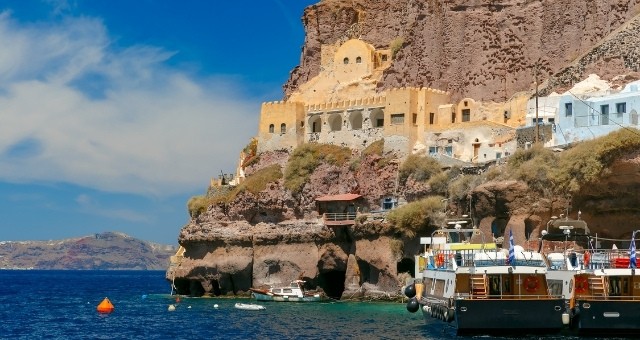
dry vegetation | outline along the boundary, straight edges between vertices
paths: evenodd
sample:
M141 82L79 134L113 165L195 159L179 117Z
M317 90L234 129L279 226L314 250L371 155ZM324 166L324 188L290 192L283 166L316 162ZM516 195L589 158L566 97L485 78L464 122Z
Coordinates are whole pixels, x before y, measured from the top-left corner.
M307 143L302 145L295 149L287 164L285 171L285 187L293 193L297 193L301 191L304 185L317 166L324 162L339 166L344 165L351 157L351 150L348 148L326 144Z

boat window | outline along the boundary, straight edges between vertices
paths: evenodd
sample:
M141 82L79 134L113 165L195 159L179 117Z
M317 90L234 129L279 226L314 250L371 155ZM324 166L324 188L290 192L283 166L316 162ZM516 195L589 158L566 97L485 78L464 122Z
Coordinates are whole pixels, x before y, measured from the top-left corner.
M283 293L292 293L292 289L286 288L284 290L283 288Z
M276 293L281 293L281 289L273 289L273 292Z

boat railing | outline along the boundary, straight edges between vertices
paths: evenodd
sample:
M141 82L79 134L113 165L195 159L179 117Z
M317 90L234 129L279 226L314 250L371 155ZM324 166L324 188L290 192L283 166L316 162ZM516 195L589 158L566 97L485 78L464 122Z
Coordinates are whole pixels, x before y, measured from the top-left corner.
M420 255L419 260L419 271L427 269L453 270L458 267L476 267L499 266L526 266L545 267L546 264L540 255L533 255L538 253L526 252L517 255L514 263L508 263L507 259L508 255L504 251L481 249L461 249L457 250L432 250Z
M545 256L551 270L584 269L601 269L624 268L629 268L629 263L630 259L628 250L608 249L600 249L596 250L586 250L579 252L572 250L560 253L546 253Z
M535 294L496 294L480 295L476 295L465 293L456 293L454 298L461 299L480 299L484 300L488 299L499 300L520 300L525 299L534 300L557 299L562 298L562 295Z

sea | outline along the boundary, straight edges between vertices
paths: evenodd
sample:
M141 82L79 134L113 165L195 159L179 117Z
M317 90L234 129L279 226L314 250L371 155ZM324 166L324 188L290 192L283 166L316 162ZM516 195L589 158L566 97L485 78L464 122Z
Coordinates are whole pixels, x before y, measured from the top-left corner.
M7 339L457 339L520 339L524 338L557 339L579 339L575 337L549 337L529 336L524 332L516 338L483 336L457 337L453 328L438 321L426 324L420 313L410 314L403 303L380 302L354 302L336 301L317 303L295 303L259 302L267 308L259 311L234 309L235 302L256 303L248 298L194 298L172 296L170 286L163 271L74 271L52 270L0 270L0 339ZM116 309L110 314L99 314L95 308L107 296ZM174 305L176 310L170 311L169 305Z

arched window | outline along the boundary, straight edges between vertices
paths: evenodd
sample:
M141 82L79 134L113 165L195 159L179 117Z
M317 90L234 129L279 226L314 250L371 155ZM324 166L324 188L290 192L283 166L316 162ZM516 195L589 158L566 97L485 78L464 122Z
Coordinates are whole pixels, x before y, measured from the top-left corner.
M356 63L359 64L362 62L362 59L359 55L356 59Z
M270 124L269 127L269 133L274 133L274 124Z
M345 57L343 60L343 63L346 64L344 65L349 64L349 58Z
M286 133L286 124L284 123L282 123L280 127L280 133L282 134Z

